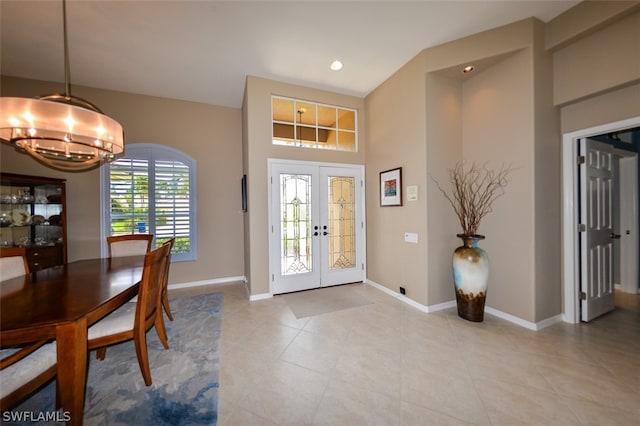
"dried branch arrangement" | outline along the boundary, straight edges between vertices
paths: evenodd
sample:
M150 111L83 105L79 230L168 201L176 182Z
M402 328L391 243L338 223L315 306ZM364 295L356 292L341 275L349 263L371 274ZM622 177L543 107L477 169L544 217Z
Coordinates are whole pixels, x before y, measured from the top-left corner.
M459 220L464 235L477 235L481 220L492 211L492 205L494 201L505 193L505 188L508 183L507 176L512 170L512 166L503 166L498 170L491 170L484 165L479 167L475 162L466 171L462 162L458 162L454 168L449 170L449 178L452 188L450 193L443 189L437 181L432 178L438 188L444 195L452 206Z

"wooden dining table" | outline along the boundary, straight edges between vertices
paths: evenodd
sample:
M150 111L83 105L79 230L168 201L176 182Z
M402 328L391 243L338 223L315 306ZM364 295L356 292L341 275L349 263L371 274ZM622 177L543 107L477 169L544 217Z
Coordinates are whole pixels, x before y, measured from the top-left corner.
M48 339L57 339L57 382L58 400L62 409L69 414L70 419L67 424L82 425L83 419L88 357L87 344L87 328L137 295L143 269L144 255L130 257L106 258L77 261L0 282L0 344L4 347Z

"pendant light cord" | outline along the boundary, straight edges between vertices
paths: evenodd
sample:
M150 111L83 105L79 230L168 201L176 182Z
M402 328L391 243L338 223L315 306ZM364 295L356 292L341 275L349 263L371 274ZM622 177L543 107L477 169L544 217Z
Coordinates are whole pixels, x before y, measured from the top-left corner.
M69 47L68 46L66 0L62 0L63 22L63 42L65 90L63 94L59 93L54 93L41 96L40 99L64 103L81 107L102 114L104 114L96 105L82 98L76 97L71 95L70 72Z
M70 98L71 94L70 88L69 53L68 47L67 26L66 0L63 0L62 4L63 6L63 33L64 55L65 79L65 97Z

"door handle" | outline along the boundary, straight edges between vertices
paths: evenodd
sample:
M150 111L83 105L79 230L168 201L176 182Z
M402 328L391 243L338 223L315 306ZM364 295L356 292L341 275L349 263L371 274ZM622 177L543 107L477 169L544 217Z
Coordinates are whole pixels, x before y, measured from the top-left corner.
M610 235L611 239L620 239L621 237L621 235L619 234L617 234L613 232L612 231Z

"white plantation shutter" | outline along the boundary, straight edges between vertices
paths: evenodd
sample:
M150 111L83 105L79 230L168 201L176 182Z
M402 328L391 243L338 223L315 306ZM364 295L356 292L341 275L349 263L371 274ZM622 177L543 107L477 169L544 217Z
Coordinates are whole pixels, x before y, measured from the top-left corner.
M176 242L174 246L172 260L191 260L196 258L195 199L195 160L179 151L164 146L152 144L133 144L127 146L125 156L102 168L101 177L103 184L103 241L110 235L137 234L155 234L154 247L160 246L164 241L176 237Z
M148 172L148 161L122 158L116 161L110 165L110 216L111 230L110 235L118 235L140 233L148 233L146 229L149 222ZM138 223L144 224L144 230L139 230Z
M173 237L180 238L189 238L191 229L190 216L191 211L190 206L189 181L189 169L184 163L176 161L155 161L155 207L156 239L165 241Z

